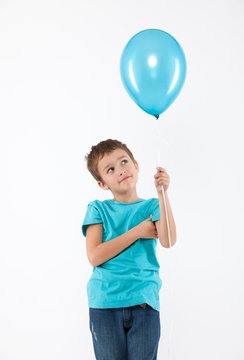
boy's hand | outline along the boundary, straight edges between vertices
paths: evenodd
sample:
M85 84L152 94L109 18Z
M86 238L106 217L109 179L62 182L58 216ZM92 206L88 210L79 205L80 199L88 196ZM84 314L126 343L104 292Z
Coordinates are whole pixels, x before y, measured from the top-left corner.
M170 178L165 169L161 167L156 167L157 171L158 172L154 175L155 181L154 181L157 192L161 192L162 190L162 186L163 184L164 192L166 192L169 186L170 180Z
M150 220L152 216L151 214L148 218L137 225L138 229L138 237L146 239L148 238L151 239L157 239L158 237L157 230L155 224Z

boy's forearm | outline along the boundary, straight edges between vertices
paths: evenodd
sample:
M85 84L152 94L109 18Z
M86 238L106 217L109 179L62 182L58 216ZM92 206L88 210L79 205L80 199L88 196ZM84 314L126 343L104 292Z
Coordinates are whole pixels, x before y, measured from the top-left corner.
M159 204L160 211L159 232L158 236L159 236L160 243L165 247L169 247L168 229L166 217L165 208L162 190L162 191L158 192ZM167 192L166 190L165 192L165 198L167 210L168 218L170 233L170 238L171 246L173 246L176 242L176 227L173 216L168 197Z
M140 237L138 225L137 225L125 233L111 240L102 243L97 246L94 251L93 260L93 265L94 267L98 266L114 257L136 241Z

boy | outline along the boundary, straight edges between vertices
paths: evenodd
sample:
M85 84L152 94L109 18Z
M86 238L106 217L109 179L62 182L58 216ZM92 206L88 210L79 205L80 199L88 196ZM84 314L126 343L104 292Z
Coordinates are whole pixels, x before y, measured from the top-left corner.
M162 283L159 273L160 266L156 257L157 238L163 247L169 248L167 224L162 191L162 184L164 187L172 247L176 241L176 228L166 191L169 185L169 177L164 168L158 168L158 172L154 176L158 198L152 198L147 200L137 197L136 186L139 169L138 164L133 155L126 145L117 140L108 139L97 144L85 158L87 162L87 168L103 190L110 190L115 198L102 201L97 200L91 201L88 205L86 215L82 225L82 231L86 239L87 256L93 268L93 273L87 284L87 290L89 306L90 329L92 337L96 360L153 360L157 357L158 345L160 337L160 312L159 293Z

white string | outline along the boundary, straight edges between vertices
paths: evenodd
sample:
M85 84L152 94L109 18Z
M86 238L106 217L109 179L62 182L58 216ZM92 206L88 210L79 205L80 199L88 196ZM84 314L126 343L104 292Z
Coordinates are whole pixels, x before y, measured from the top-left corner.
M156 119L155 117L155 130L154 134L156 134L156 135L157 157L155 169L158 166L165 168L167 171L166 164L166 154L168 154L169 147L169 143L165 140L163 138L164 136L160 128L160 125L163 119ZM162 190L164 202L168 232L169 242L170 249L169 250L171 258L170 265L171 263L169 274L170 294L169 299L169 303L172 309L174 305L173 302L173 288L172 267L173 263L172 254L171 241L169 225L167 208L166 205L165 195L164 190L162 185ZM173 310L171 311L171 324L169 332L168 349L168 360L170 360L171 356L170 353L173 329ZM162 144L164 147L164 153L163 151L164 158L164 162L161 162L162 148Z
M159 125L159 119L156 120L156 125L157 143L158 150L157 153L157 162L156 167L158 166L162 167L166 166L164 162L164 164L161 163L161 154L162 144L168 144L167 142L163 140L163 136L160 130ZM164 189L162 185L162 190L164 202L165 209L166 215L167 224L169 241L170 249L171 247L171 242L169 226L168 216L166 204L165 197Z

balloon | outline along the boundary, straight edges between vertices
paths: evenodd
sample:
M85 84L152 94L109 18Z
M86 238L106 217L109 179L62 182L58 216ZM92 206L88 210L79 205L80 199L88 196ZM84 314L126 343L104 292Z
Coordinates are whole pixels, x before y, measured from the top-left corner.
M149 29L139 32L133 36L126 45L122 53L120 61L120 74L126 90L130 96L140 108L149 114L153 115L158 119L159 115L168 108L178 95L184 83L186 72L186 62L183 50L175 38L166 32L158 29Z

